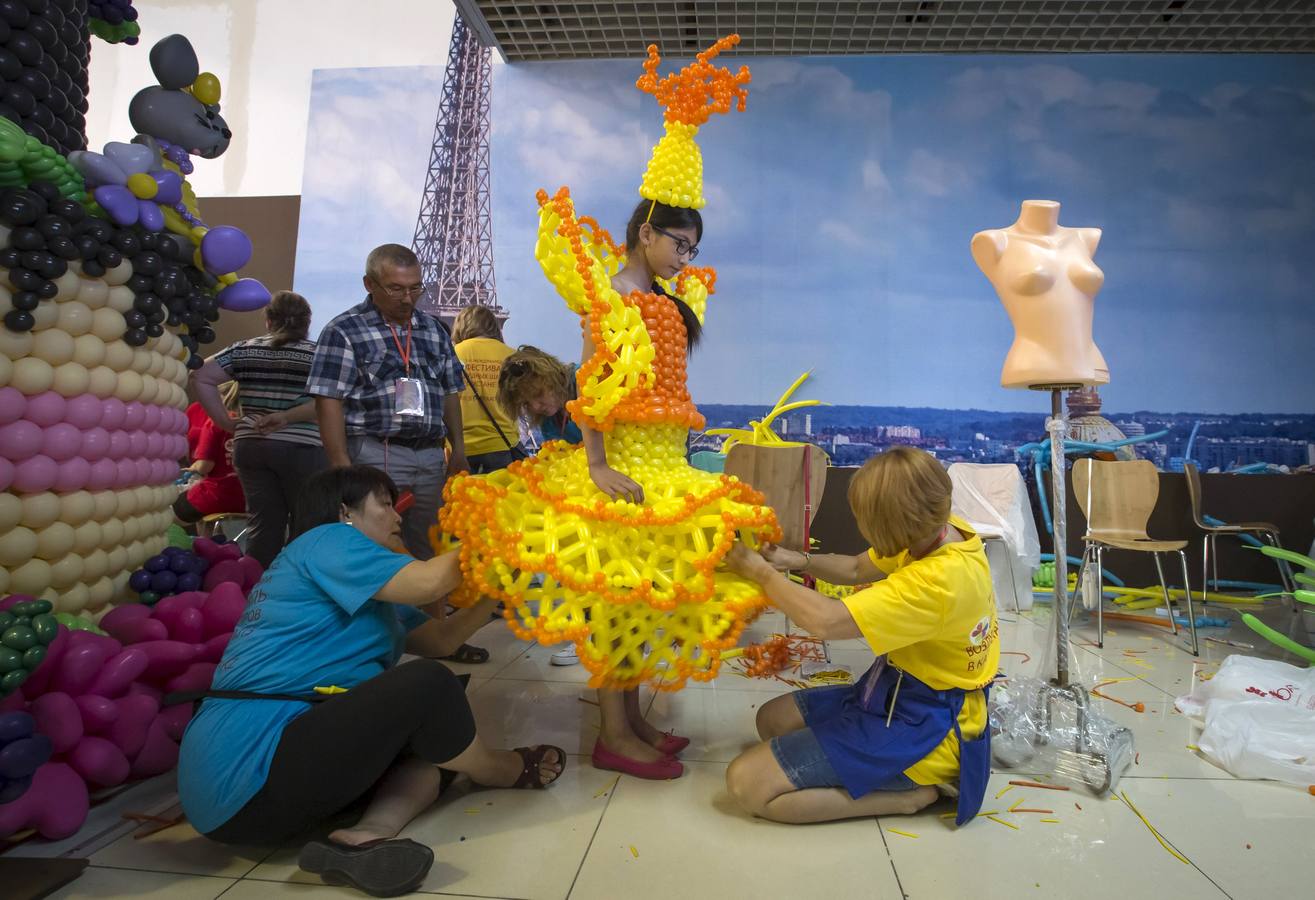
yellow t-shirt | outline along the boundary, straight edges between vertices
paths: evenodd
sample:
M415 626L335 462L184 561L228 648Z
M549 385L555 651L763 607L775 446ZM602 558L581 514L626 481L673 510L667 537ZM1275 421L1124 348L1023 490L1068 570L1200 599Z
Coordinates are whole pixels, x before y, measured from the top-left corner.
M517 442L519 433L516 424L497 404L498 377L503 360L514 351L505 344L493 338L471 338L456 344L455 352L488 408L494 414L498 426L513 444ZM509 450L507 444L499 435L467 383L460 396L466 456Z
M958 719L961 732L968 741L978 737L987 725L986 699L980 690L996 676L999 664L998 625L990 572L981 540L968 524L955 516L949 522L967 539L945 545L920 559L912 560L907 550L894 558L881 558L871 549L868 557L888 577L843 600L875 655L888 654L888 662L936 689L962 688L969 691ZM959 772L959 746L952 729L936 749L904 773L916 783L925 785L955 781Z

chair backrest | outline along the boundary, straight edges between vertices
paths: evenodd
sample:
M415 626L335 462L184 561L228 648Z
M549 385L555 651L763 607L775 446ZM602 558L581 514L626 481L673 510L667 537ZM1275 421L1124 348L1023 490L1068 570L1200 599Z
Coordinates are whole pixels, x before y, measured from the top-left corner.
M1087 519L1088 533L1128 539L1148 539L1147 524L1157 502L1159 489L1159 474L1154 464L1147 460L1123 461L1108 461L1081 459L1074 464L1072 477L1077 503Z
M1034 567L1039 564L1040 546L1026 485L1017 466L1010 464L987 464L953 463L947 471L953 485L952 512L973 525L984 539L998 537L1006 542L1014 553L1026 560L1029 566Z
M1204 520L1203 499L1201 483L1199 471L1195 463L1189 461L1184 463L1184 471L1193 519L1198 528L1209 528Z

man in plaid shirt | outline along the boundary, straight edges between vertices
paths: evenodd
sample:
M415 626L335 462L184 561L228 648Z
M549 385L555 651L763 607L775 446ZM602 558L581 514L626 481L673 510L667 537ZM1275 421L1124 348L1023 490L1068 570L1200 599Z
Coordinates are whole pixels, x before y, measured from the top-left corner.
M370 464L387 472L402 491L411 491L416 501L402 514L402 541L415 558L423 560L433 557L427 531L436 521L447 472L470 471L465 455L459 395L463 387L462 368L447 333L436 319L414 308L422 290L421 270L414 252L398 244L384 244L369 253L364 280L368 299L327 323L319 338L306 391L314 397L323 445L330 465ZM450 460L445 460L444 438L452 447Z

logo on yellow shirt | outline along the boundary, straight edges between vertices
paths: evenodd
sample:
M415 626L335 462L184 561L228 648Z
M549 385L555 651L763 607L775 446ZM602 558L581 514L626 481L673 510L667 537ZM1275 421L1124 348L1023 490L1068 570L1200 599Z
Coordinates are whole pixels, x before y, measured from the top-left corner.
M987 640L991 629L991 617L988 615L980 619L969 635L968 639L971 645L975 647L981 645L983 641Z

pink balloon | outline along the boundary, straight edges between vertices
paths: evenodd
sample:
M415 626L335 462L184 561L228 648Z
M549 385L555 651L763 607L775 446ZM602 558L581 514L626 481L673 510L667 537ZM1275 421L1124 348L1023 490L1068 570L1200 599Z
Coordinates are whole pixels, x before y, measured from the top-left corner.
M176 461L169 459L161 459L155 461L152 477L152 482L158 484L167 484L175 480L178 474L179 466Z
M88 736L68 755L68 764L91 785L98 787L109 787L121 784L129 777L130 767L127 757L123 753L113 742L102 737Z
M110 439L110 433L97 425L87 429L81 433L80 455L91 463L106 457L111 447Z
M117 638L113 631L124 623L137 620L151 618L151 608L141 604L124 604L115 607L103 616L99 623L99 627ZM117 639L126 643L122 638Z
M120 489L136 485L136 473L135 460L129 459L122 459L115 462L116 470L116 475L115 484Z
M133 431L141 428L145 415L145 405L138 401L134 400L129 402L125 405L125 414L123 426L126 430Z
M23 419L0 427L0 456L16 463L26 459L39 452L42 444L43 434L42 428L33 422Z
M145 457L153 459L158 458L161 454L164 444L164 436L156 432L152 431L147 436L146 440Z
M160 427L161 411L161 407L155 404L150 404L146 406L142 427L148 432L155 432Z
M146 668L148 661L147 655L142 651L129 647L107 661L103 666L87 689L86 693L110 698L114 698L125 692L129 684L142 675Z
M27 400L22 393L12 386L6 386L0 389L0 425L5 425L18 420L24 418Z
M169 634L167 626L154 618L146 617L117 622L113 627L105 625L102 621L102 628L126 644L132 645L147 641L155 641L168 639Z
M134 461L135 472L134 479L135 483L144 484L149 482L151 477L152 467L151 460L144 458L139 458Z
M140 649L147 653L149 661L143 677L149 681L167 679L179 674L195 661L195 657L199 655L200 649L192 644L173 640L156 640L133 645L135 649Z
M88 734L101 732L107 729L118 719L118 705L111 699L95 695L85 694L74 699L82 718L84 730Z
M66 401L61 395L52 390L48 390L28 398L25 417L36 424L45 427L64 420Z
M109 459L101 459L92 463L90 475L87 482L86 488L93 491L109 489L114 486L117 476L117 471L115 462Z
M232 632L227 632L214 636L206 641L197 661L219 663L232 637Z
M16 604L24 602L29 602L35 599L33 596L24 594L13 594L0 598L0 611L6 611Z
M130 773L132 778L145 778L166 772L178 765L179 745L170 739L164 723L158 717L150 724L145 742L139 753L133 758Z
M47 647L45 659L29 677L23 682L23 687L29 696L37 697L46 692L48 686L59 665L60 661L70 645L70 630L62 626L58 630L55 638Z
M115 430L108 433L108 448L105 454L106 458L117 461L126 458L130 455L130 440L127 432L120 430Z
M135 458L140 458L146 455L148 440L148 436L145 432L139 431L128 431L130 451L129 455Z
M156 721L160 722L169 738L176 742L181 742L184 732L193 712L192 704L180 703L166 708L161 711Z
M111 397L102 401L102 412L101 425L105 428L110 430L122 428L126 414L126 408L124 402L115 397Z
M104 648L107 656L113 656L123 649L122 643L112 637L85 630L71 630L69 634L69 648L85 645L96 645Z
M24 460L16 465L12 481L13 487L23 493L40 493L50 490L54 485L58 476L58 464L48 456L36 455Z
M165 686L166 692L186 692L206 690L210 688L217 666L213 663L198 662L191 665L181 674L168 681Z
M224 634L233 630L246 606L246 600L238 584L231 582L226 582L216 586L210 593L201 610L204 618L206 634L211 635Z
M80 447L83 442L83 434L78 428L66 422L60 421L45 428L43 435L42 453L59 462L78 456Z
M193 609L194 605L186 595L173 595L162 599L151 609L151 618L164 626L171 636L174 631L180 616L184 610Z
M244 572L238 560L227 559L213 564L207 572L202 585L207 591L212 591L219 585L225 582L235 582L241 589L244 579Z
M162 701L165 693L159 688L137 681L130 685L126 697L147 697L154 701L158 706Z
M65 652L51 683L52 689L74 696L84 694L106 660L114 655L114 651L104 645L96 643L84 643L71 647Z
M106 736L130 759L138 753L145 742L148 727L159 711L158 701L152 697L138 694L126 696L117 701L119 716L106 732Z
M85 821L89 807L89 798L86 783L71 767L63 763L48 763L38 768L28 791L15 802L0 806L0 836L7 836L28 828L34 828L46 840L61 840L75 834Z
M250 556L243 556L238 560L239 566L243 574L242 587L244 594L257 584L263 575L264 570L258 560Z
M84 728L81 714L73 698L66 693L58 692L50 692L37 697L31 704L28 710L36 720L36 730L48 736L52 743L53 752L57 754L69 751L83 738Z
M99 425L103 415L103 400L91 394L83 394L69 400L66 404L64 420L78 428L84 430Z
M0 456L0 491L5 491L12 485L14 474L14 465L6 458Z
M90 479L91 465L85 458L75 456L61 463L54 487L57 492L67 493L83 489Z
M172 639L198 645L204 638L204 621L202 612L194 607L183 610L170 634Z

